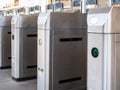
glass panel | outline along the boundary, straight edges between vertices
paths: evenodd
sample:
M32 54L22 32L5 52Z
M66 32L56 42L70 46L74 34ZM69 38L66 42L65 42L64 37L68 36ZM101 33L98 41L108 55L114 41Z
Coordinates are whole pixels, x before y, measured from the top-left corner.
M113 3L120 3L120 0L113 0Z
M70 7L71 5L71 0L56 0L56 3L60 2L64 4L64 8Z
M81 4L81 2L80 4L81 0L74 0L73 2L73 6L80 6Z
M97 4L97 0L87 0L87 5L96 4Z

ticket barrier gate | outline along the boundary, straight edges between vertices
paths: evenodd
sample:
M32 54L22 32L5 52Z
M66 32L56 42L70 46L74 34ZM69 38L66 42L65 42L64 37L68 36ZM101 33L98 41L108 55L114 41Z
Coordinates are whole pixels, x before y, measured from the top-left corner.
M87 90L119 90L120 88L120 54L119 56L120 50L120 16L119 18L120 12L120 7L109 7L111 8L106 8L94 9L90 10L88 14L88 51L87 68L88 66L87 79L88 79L87 81L88 83Z
M38 14L35 14L31 15L17 15L13 16L12 21L12 77L14 80L19 81L31 79L36 78L37 72L37 20Z
M58 12L44 13L40 13L38 19L38 41L37 39L38 45L38 52L37 56L38 66L38 90L86 90L86 80L87 56L87 25L86 14L81 14L80 11L75 11L73 12Z

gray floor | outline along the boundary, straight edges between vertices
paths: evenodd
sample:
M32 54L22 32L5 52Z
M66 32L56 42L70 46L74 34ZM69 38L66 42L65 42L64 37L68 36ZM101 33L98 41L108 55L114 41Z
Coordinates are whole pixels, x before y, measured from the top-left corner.
M37 90L37 80L31 80L19 82L13 81L11 78L11 74L10 76L11 72L10 74L10 69L6 69L8 70L0 70L0 90Z

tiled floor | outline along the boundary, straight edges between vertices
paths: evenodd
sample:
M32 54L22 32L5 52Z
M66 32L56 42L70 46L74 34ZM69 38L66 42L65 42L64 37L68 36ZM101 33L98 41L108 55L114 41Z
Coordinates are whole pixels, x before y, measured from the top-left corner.
M6 69L8 70L0 70L0 90L37 90L37 80L35 79L36 80L31 80L19 82L14 81L11 79L11 75L9 74L11 74L10 69Z

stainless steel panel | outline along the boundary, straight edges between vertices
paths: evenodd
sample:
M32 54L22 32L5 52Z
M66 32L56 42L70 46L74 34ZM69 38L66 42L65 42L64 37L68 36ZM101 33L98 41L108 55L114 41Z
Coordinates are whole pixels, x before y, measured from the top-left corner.
M58 12L44 13L40 13L38 19L38 26L39 30L44 30L42 29L48 30L48 29L52 30L57 29L55 30L65 29L63 30L68 29L75 29L82 28L86 29L87 25L86 24L87 17L86 19L86 14L80 14L80 11L73 11L71 12ZM45 26L44 28L42 27Z
M104 14L101 12L105 9L97 9L92 11L91 9L90 14L88 14L88 49L88 84L88 90L97 90L95 89L104 90L119 90L120 86L119 78L120 70L119 63L120 65L119 58L119 54L120 32L119 28L120 20L119 15L120 11L120 7L111 7L110 11L105 14ZM99 54L100 56L98 58L92 57L90 50L91 50L91 46L94 47L96 47L97 44L98 51L99 49ZM103 62L99 63L95 63L95 59L98 62L100 57L102 61ZM98 22L97 21L96 16L98 19L102 19L101 24ZM99 27L104 27L100 29L100 30L104 32L99 32ZM93 20L93 23L90 23L91 20ZM102 78L98 77L101 75ZM98 47L102 47L101 49L99 48ZM103 55L100 55L101 53ZM98 13L93 13L96 12ZM98 23L95 23L96 22ZM94 78L91 78L92 77Z
M1 26L5 27L4 26L8 27L9 26L10 28L11 24L11 18L13 17L9 16L0 16L0 26Z
M1 42L2 46L1 44L2 51L1 55L2 53L2 59L1 57L2 62L2 66L0 67L4 67L11 66L11 27L5 27L1 30L2 32L2 38L1 36L2 40Z
M103 82L104 76L104 60L103 56L104 48L104 42L103 44L104 40L103 42L104 38L104 34L93 34L89 33L88 36L88 50L87 54L88 52L87 64L88 62L87 67L87 90L103 90L104 80ZM98 57L93 57L92 54L92 50L93 48L97 48L99 50L98 54L99 53Z
M84 30L78 31L80 30L69 30L63 31L64 30L60 31L66 34L57 34L59 35L54 34L54 36L50 38L52 38L52 49L53 47L52 53L53 59L51 59L52 64L51 68L52 66L52 85L53 89L51 90L68 90L72 89L79 90L84 90L86 86L86 43L85 41L86 39ZM80 41L64 41L65 38L71 38L69 39L76 38L82 38L82 40ZM73 32L78 34L74 34L70 32L75 31ZM63 38L63 41L62 40Z
M9 16L5 16L7 17L1 16L0 19L0 39L1 37L0 44L0 55L1 53L0 58L0 68L9 68L11 65L11 18L13 17Z
M49 89L51 90L52 88L52 82L49 80L53 80L50 78L52 71L51 73L50 66L51 62L50 61L51 55L50 57L51 52L50 54L51 51L49 50L53 49L49 46L51 46L50 30L38 30L38 35L37 46L38 48L37 53L38 51L37 56L37 60L38 64L37 62L38 68L38 77L37 82L38 80L38 84L37 87L38 85L38 90L49 90Z
M13 24L15 24L17 25L14 27L19 28L22 27L20 28L30 27L28 28L33 27L37 27L37 22L36 22L38 15L39 14L35 14L31 15L17 15L13 16L12 21Z
M114 63L115 61L115 74L114 72L115 76L114 74L114 81L115 79L114 84L114 90L119 90L120 88L120 54L119 56L120 50L120 43L116 43L115 48L115 58L116 56Z
M120 43L120 35L118 34L115 35L115 39L114 43Z
M107 7L103 8L99 8L95 9L97 8L93 9L90 9L88 13L89 14L97 14L102 13L100 14L105 13L109 13L109 12L111 9L111 7Z
M111 28L111 32L116 33L120 33L120 29L119 31L120 25L120 16L119 18L120 12L120 7L112 7L110 12L110 16L109 20L111 23L110 22Z
M89 10L88 19L87 18L88 22L88 26L97 26L97 27L102 25L100 24L104 25L105 29L104 32L101 33L114 33L112 34L116 33L120 33L119 27L120 23L120 16L119 18L120 11L120 7L113 7L109 8L105 8L95 9ZM95 30L94 32L96 32Z
M35 28L33 29L24 29L20 30L20 36L23 38L20 38L20 42L23 42L21 43L20 44L20 55L19 53L20 57L20 68L19 66L20 70L20 77L25 77L36 76L37 74L37 67L33 67L32 69L32 66L36 66L37 64L37 34L36 30L38 29ZM36 35L33 37L30 36L29 38L29 35ZM30 67L31 65L31 69Z
M12 51L11 49L12 61L12 72L11 70L12 76L14 76L15 78L19 78L20 76L20 68L19 70L20 64L20 58L22 57L19 57L20 51L20 30L15 28L16 24L12 24L12 27L11 32L12 30L11 37L11 45ZM14 20L14 18L11 19Z
M114 76L114 82L113 86L115 90L119 90L120 86L120 78L119 80L120 76L120 59L119 61L120 57L120 54L119 56L120 50L120 37L119 39L120 35L120 34L116 34L115 36L115 40L114 45L115 43L115 49L114 53L115 53L114 66L114 73L113 78Z

